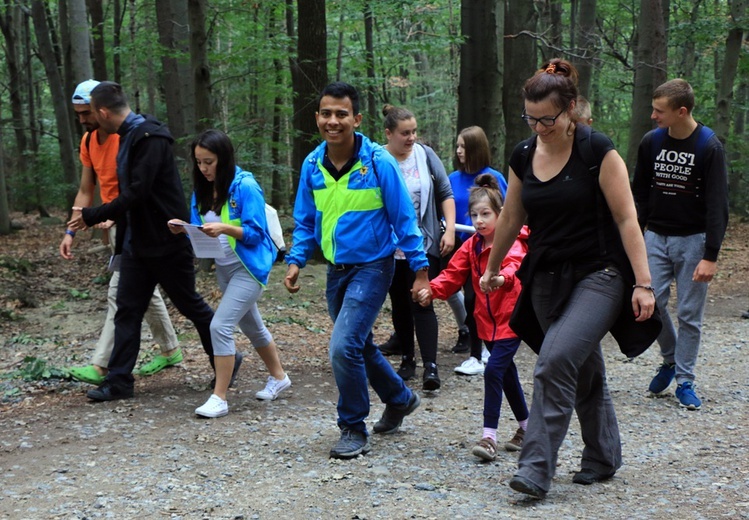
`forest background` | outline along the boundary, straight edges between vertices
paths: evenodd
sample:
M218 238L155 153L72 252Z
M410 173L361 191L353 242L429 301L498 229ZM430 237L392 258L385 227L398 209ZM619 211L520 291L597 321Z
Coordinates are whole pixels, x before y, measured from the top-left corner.
M347 0L1 0L0 17L4 48L0 69L0 234L10 233L13 210L47 216L52 209L69 208L78 186L80 167L76 156L82 132L71 108L70 97L77 83L90 78L122 83L135 111L150 113L167 122L178 143L174 149L182 164L186 193L191 191L186 161L188 141L203 128L216 127L228 132L238 150L238 164L256 174L269 202L288 214L292 206L300 162L319 140L314 120L317 94L326 83L340 79L356 85L362 94L363 131L378 141L384 141L380 111L385 102L406 106L416 114L421 138L432 144L451 172L457 131L469 125L481 125L489 135L495 166L504 172L512 146L531 133L520 117L522 83L549 57L563 57L575 63L580 72L580 91L592 102L594 127L610 136L632 171L638 142L651 127L651 91L665 80L681 76L691 82L697 95L696 118L714 129L726 146L730 161L731 211L744 215L749 205L745 130L749 100L747 0Z

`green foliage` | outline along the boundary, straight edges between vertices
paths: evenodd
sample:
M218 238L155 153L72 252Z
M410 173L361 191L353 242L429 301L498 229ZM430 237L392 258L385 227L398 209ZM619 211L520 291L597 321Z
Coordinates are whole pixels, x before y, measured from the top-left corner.
M327 67L331 81L338 77L357 86L362 93L363 131L379 142L384 141L381 113L383 103L406 106L417 115L420 137L432 144L450 171L456 129L461 15L461 2L454 0L327 0ZM286 33L286 1L240 2L233 0L213 0L207 4L206 28L213 109L212 125L228 132L235 145L238 164L254 173L270 199L274 173L281 179L284 200L290 200L292 168L290 162L293 133L293 97L290 66L296 55L295 43ZM627 151L632 104L637 23L641 0L597 0L598 41L589 51L594 69L590 96L595 128L609 134L622 154ZM683 76L694 85L697 98L696 117L710 126L714 121L717 75L722 63L726 35L731 25L727 0L712 1L684 0L669 2L668 77ZM163 92L162 58L185 56L168 52L159 44L155 0L121 3L121 42L115 46L113 2L105 2L104 35L109 79L114 79L114 57L120 58L122 75L119 79L130 96L133 108L167 121L166 102ZM28 171L18 171L18 158L6 151L14 149L14 133L9 121L8 89L0 90L8 188L14 209L32 210L38 198L41 205L65 207L64 195L70 187L63 183L52 105L40 60L32 60L32 77L37 89L36 117L41 130L38 150L27 156ZM562 8L561 43L555 54L572 59L572 2L556 2ZM368 78L364 23L365 5L372 7L375 78ZM729 138L729 151L740 150L737 167L743 167L743 137ZM749 74L746 46L740 58L738 81ZM527 27L540 43L549 36L549 27ZM6 56L0 56L0 80L7 84ZM56 3L51 2L52 20L59 21ZM374 107L367 107L367 92L374 93ZM522 124L516 117L505 117L507 125ZM533 2L539 12L547 2ZM281 137L277 144L271 142L275 132ZM184 149L189 138L174 145ZM184 179L187 194L190 190L189 176ZM512 93L520 106L520 93Z
M27 260L23 258L14 257L6 256L0 256L0 267L5 268L18 274L21 275L29 274L31 270L31 263Z
M23 365L13 373L13 377L22 379L28 381L47 379L65 379L70 378L66 370L48 366L47 361L31 356L26 356L23 361Z
M74 299L85 300L90 298L90 295L88 290L86 289L82 290L78 290L73 288L74 289L69 289L69 293L72 298Z

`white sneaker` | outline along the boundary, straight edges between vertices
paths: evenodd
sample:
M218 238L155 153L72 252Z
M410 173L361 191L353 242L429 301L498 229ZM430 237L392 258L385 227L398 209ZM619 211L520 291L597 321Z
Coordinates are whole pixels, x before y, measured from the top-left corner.
M484 344L482 347L481 361L485 366L488 362L490 357L490 353Z
M459 374L466 375L483 375L484 371L484 364L477 359L471 356L466 360L459 366L454 369L454 372Z
M275 400L281 392L292 385L287 373L282 380L276 380L273 376L269 376L266 385L264 389L256 393L256 398L260 400Z
M206 402L206 403L195 410L196 415L209 418L215 418L227 415L229 410L228 402L220 398L219 396L212 394Z

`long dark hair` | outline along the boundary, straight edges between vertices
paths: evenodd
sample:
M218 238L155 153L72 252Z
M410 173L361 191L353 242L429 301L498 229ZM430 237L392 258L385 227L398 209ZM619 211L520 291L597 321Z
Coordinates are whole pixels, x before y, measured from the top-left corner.
M234 148L228 136L220 130L210 129L198 135L193 141L190 148L190 154L193 165L193 182L197 205L199 211L202 215L211 209L218 214L228 198L228 192L235 175L235 165ZM209 182L201 172L195 158L195 149L199 146L217 155L215 182ZM214 201L214 190L217 196Z
M475 174L491 164L491 153L488 139L483 129L478 126L470 126L460 131L459 136L464 140L464 153L465 163L461 164L456 153L454 157L454 162L455 168L468 174Z

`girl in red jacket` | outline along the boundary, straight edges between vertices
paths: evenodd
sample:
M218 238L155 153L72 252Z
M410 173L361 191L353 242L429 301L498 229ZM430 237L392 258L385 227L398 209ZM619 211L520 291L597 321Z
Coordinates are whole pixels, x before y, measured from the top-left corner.
M469 200L469 213L476 233L461 245L440 275L430 281L430 290L422 289L417 296L421 305L428 305L433 298L445 299L460 289L470 276L477 296L474 314L479 336L485 343L491 354L484 373L485 396L484 405L484 425L482 438L472 450L472 454L489 462L496 458L497 446L496 437L503 391L519 425L514 437L503 445L507 451L518 451L522 448L529 412L513 359L521 341L509 326L509 321L521 288L515 273L527 251L528 228L524 226L503 262L498 275L500 286L497 291L485 294L479 289L479 281L485 269L494 238L496 223L503 204L497 181L491 174L482 174L475 179L476 186L471 189Z

